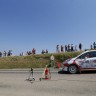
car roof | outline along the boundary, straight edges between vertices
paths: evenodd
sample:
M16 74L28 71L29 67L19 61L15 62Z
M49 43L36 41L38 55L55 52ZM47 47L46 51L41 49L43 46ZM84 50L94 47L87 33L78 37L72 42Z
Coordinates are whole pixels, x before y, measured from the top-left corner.
M81 54L89 52L96 51L96 50L88 50L81 53Z

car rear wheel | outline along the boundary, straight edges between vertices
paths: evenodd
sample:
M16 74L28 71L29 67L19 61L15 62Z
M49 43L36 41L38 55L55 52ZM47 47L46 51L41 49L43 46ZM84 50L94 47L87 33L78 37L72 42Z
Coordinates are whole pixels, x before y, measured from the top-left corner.
M77 72L77 66L73 65L70 65L68 69L69 73L74 74L78 73Z

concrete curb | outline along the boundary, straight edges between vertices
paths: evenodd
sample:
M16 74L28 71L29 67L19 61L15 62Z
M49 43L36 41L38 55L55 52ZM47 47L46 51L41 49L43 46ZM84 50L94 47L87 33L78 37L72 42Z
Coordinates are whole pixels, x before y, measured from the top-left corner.
M9 72L7 73L12 72L29 72L30 70L30 68L26 69L0 69L0 72L7 72L5 73ZM43 72L44 70L44 68L33 68L33 71L36 72ZM58 72L60 70L56 68L57 69L51 68L50 67L50 71L53 72Z

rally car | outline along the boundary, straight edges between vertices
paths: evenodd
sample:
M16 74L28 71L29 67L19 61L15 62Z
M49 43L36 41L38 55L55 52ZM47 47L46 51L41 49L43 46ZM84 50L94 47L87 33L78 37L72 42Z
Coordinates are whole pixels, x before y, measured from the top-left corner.
M70 59L67 60L62 63L62 70L65 71L70 72L68 73L74 74L80 72L81 74L82 71L95 70L96 70L96 50L88 50L90 51L86 51L77 56L77 57Z

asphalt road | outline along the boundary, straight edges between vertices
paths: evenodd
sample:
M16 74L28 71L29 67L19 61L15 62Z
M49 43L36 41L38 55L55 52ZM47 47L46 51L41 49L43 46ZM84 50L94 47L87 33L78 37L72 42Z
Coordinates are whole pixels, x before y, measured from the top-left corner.
M57 70L51 70L51 80L45 80L39 81L39 79L42 75L43 70L36 71L36 69L33 75L34 75L35 81L26 81L29 75L29 71L27 70L22 70L24 71L16 70L0 70L0 96L96 96L96 72L92 73L75 74L58 74Z

